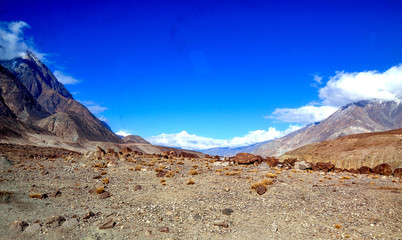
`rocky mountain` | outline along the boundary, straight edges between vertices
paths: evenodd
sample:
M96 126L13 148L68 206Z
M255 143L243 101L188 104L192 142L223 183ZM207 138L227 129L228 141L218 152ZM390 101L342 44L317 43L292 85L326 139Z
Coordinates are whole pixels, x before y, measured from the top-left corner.
M360 133L384 131L395 129L402 128L402 106L401 102L392 101L366 100L346 105L338 110L326 119L316 124L312 124L285 136L267 143L261 146L251 153L263 156L279 156L289 151L308 144L334 139L342 136Z
M356 134L345 136L332 140L328 140L317 143L309 144L288 152L281 156L281 159L292 158L296 158L302 161L306 161L314 163L331 161L337 168L348 169L352 168L356 169L362 166L366 166L372 168L380 164L385 163L389 164L392 169L401 167L402 161L402 129L389 130L391 131Z
M150 144L150 143L141 137L137 135L129 135L122 138L122 140L126 143L137 143Z
M11 73L5 68L0 65L0 91L1 99L0 108L2 113L1 116L15 117L19 120L26 122L33 122L48 116L51 115L46 111L42 107L19 80Z
M41 120L38 124L45 127L53 133L61 137L69 140L74 139L77 141L105 141L109 142L122 143L123 141L111 131L84 106L80 103L74 100L72 96L66 88L57 80L49 69L36 57L29 51L23 58L19 57L8 61L4 61L0 62L5 67L12 73L9 76L15 75L14 79L19 79L30 94L31 98L26 98L30 100L34 99L45 112L41 115L36 112L43 113L38 110L29 112L25 111L20 107L13 113L18 112L19 119L33 122ZM79 123L82 128L89 128L85 131L81 131L82 129L78 129L71 130L70 127L78 127L77 124L70 125L71 122ZM58 115L49 118L49 113ZM72 134L72 132L81 133L79 134ZM67 114L56 114L65 112ZM32 116L30 119L27 115Z
M266 141L264 142L256 143L251 145L238 147L236 148L225 147L213 148L203 150L199 151L205 154L212 155L225 156L229 157L230 156L234 156L238 153L246 152L247 153L253 152L256 149L270 141Z

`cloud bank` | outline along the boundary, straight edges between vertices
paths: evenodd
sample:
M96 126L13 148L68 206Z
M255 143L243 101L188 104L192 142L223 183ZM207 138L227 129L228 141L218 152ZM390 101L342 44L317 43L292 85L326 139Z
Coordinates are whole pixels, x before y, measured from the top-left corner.
M198 136L194 134L190 134L185 131L179 133L167 134L160 134L160 135L147 138L145 139L153 144L158 145L166 146L184 148L182 149L200 150L219 147L231 147L231 148L251 145L255 143L266 141L281 137L289 133L301 128L301 126L295 125L289 125L288 129L284 131L280 131L276 129L271 127L266 130L261 130L251 131L243 137L237 137L230 139L216 139Z
M350 73L346 72L336 72L335 76L330 77L325 86L319 89L320 106L304 106L297 108L277 108L268 118L272 118L283 122L287 122L303 124L320 121L328 117L340 107L350 103L362 100L376 99L383 100L402 100L402 64L390 68L384 72L380 72L375 70L371 71L357 72ZM313 75L313 80L317 83L321 83L322 78L317 78L317 75Z
M76 84L80 82L80 80L76 79L71 76L66 75L59 71L60 70L55 70L57 71L54 71L54 75L57 79L60 82L65 85L68 84L72 84L70 85Z
M17 21L15 22L0 22L0 60L8 60L12 59L16 57L23 57L28 50L34 53L40 60L44 60L45 54L41 53L34 48L34 43L32 38L24 38L24 29L31 27L24 21Z

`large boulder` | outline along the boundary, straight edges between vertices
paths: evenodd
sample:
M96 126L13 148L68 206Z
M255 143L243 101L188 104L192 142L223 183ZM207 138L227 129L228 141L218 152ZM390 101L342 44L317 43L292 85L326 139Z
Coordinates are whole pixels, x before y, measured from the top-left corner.
M390 165L383 163L385 164L380 164L373 168L373 173L382 175L386 175L387 176L392 175L392 170L390 166Z
M314 165L316 166L313 166L314 170L326 172L332 171L335 167L335 165L329 162L318 162Z
M267 163L270 167L275 167L279 164L281 164L281 163L277 158L273 157L266 157L263 161Z
M311 168L311 164L305 161L300 161L302 162L295 162L294 167L295 170L304 170L309 169Z
M258 156L248 153L238 153L233 159L234 162L238 164L260 164L263 160L264 159L260 156Z
M396 168L393 173L393 176L396 177L402 178L402 168Z
M361 174L369 174L373 172L372 169L366 166L363 166L358 169L356 170Z

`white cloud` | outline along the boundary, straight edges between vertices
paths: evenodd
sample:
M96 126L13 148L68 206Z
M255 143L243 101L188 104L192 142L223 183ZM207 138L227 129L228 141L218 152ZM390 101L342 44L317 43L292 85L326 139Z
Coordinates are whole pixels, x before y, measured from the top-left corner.
M114 134L120 135L124 137L129 136L127 135L131 135L130 132L129 134L127 130L120 130Z
M327 106L305 106L298 108L277 108L271 115L266 118L271 118L279 120L283 122L290 122L304 124L321 121L329 116L333 113L338 109L337 107Z
M185 131L179 133L167 134L160 134L160 135L147 138L147 140L153 144L158 145L174 147L177 147L185 149L199 150L212 148L219 147L234 147L247 146L256 143L270 140L281 137L291 132L301 128L301 126L293 125L289 125L288 129L284 131L280 131L276 129L271 127L267 130L261 130L251 131L243 137L235 137L231 139L217 139L198 136L194 134L190 134Z
M337 72L335 76L331 77L324 87L319 90L319 96L323 105L335 106L339 107L352 102L371 99L390 100L402 100L402 64L393 67L382 73L375 71L355 72L351 73L343 72Z
M266 117L276 119L285 122L291 122L303 124L320 121L328 117L340 107L350 103L362 100L378 99L381 100L402 100L402 63L382 73L377 71L369 71L348 73L346 72L336 72L335 76L331 77L324 87L319 89L319 97L321 101L318 106L304 106L297 108L277 108L271 115ZM315 82L320 83L322 79L315 77L318 75L313 75ZM315 83L314 87L318 87Z
M24 34L23 32L24 28L31 28L27 23L22 21L17 22L0 22L0 60L8 60L17 57L23 57L28 50L34 53L40 60L44 60L44 54L34 49L34 44L32 38L28 39L24 38Z
M55 72L54 70L54 75L57 79L57 80L63 84L76 84L80 82L80 80L76 79L71 76L66 75L61 72L57 70Z
M323 77L318 75L319 74L313 74L313 79L316 83L321 84L322 82Z
M85 105L92 113L96 115L97 114L104 112L104 111L108 109L105 107L103 107L96 103L92 101L84 101L78 100L81 104Z

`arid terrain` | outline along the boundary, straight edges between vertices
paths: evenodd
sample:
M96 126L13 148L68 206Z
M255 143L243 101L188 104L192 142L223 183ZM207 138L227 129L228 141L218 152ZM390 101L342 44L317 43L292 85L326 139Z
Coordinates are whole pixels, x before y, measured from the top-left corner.
M2 145L2 152L0 172L0 188L1 194L0 211L1 239L401 239L402 205L400 178L373 174L355 174L346 172L299 170L303 168L283 164L272 168L264 161L258 165L239 165L229 161L220 161L214 158L195 158L189 154L168 153L151 155L145 155L125 149L120 153L99 151L85 154L58 149L21 147L16 145ZM37 152L29 157L18 152Z

